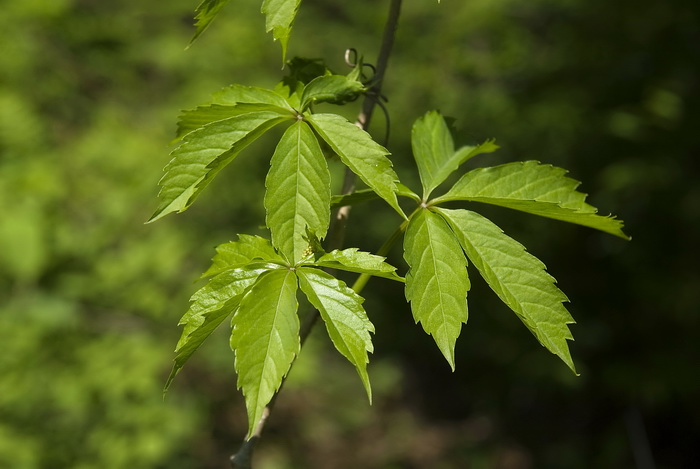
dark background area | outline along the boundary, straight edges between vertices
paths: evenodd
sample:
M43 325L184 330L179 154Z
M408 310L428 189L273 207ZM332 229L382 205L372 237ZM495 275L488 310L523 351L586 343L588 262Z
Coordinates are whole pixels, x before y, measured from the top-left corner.
M390 148L397 171L407 185L418 186L408 144L412 122L431 108L456 118L457 144L474 144L495 136L502 149L469 162L470 167L531 159L567 168L603 215L612 212L625 221L631 243L580 227L508 211L476 207L542 260L571 300L569 308L577 322L571 347L580 378L542 348L473 270L469 320L457 344L457 369L453 374L428 335L414 324L400 285L374 278L365 290L366 308L377 329L369 371L376 399L370 408L355 372L320 331L315 331L293 369L256 454L257 468L504 468L695 468L700 424L700 249L700 113L700 7L697 1L616 0L452 1L406 0L384 90L391 119ZM0 28L0 332L0 469L224 468L246 432L244 401L237 391L225 327L188 362L163 402L161 393L180 331L176 325L217 245L243 233L264 235L263 182L274 140L259 141L234 162L187 212L144 226L156 205L157 182L167 161L178 111L207 101L211 93L233 82L271 87L281 78L279 46L265 32L258 1L233 1L188 51L194 5L191 0L164 2L75 0L4 2ZM375 61L388 3L375 1L304 0L290 43L290 56L321 57L342 74L344 49L354 47L370 62ZM346 244L375 251L400 221L385 204L375 202L354 207ZM378 111L370 131L381 141L386 123ZM388 260L406 273L398 246ZM351 105L339 111L352 119L359 107Z

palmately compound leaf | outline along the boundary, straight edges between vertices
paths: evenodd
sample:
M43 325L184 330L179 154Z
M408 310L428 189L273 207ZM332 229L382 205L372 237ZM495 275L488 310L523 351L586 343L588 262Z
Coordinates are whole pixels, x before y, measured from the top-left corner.
M182 142L171 154L172 158L165 169L165 174L159 183L161 187L159 194L161 203L149 221L154 221L172 212L181 212L188 208L199 194L220 170L237 156L240 151L275 125L290 118L273 111L247 113L212 123L186 135Z
M462 164L477 154L495 151L498 147L492 141L488 141L481 145L461 148L455 152L452 136L445 120L437 111L430 111L416 121L412 129L411 141L413 153L417 164L424 192L422 197L427 200L431 192Z
M406 276L406 299L410 301L415 321L421 323L425 331L432 336L453 370L454 370L454 349L456 340L460 333L462 324L467 322L468 314L466 297L470 287L470 283L467 272L467 261L455 235L442 217L428 210L421 210L411 217L404 237L404 257L409 266L409 270Z
M396 274L396 268L385 262L386 258L361 251L356 248L349 248L342 250L335 250L323 255L312 264L316 266L376 276L402 282L406 280Z
M304 236L307 227L318 237L322 239L326 234L330 220L330 175L326 160L315 135L306 122L298 120L287 129L276 148L265 183L267 188L264 201L267 214L266 221L271 233L273 245L293 263L298 262L309 245Z
M236 309L244 293L265 269L241 267L223 273L213 278L192 296L190 308L180 321L178 325L184 325L184 329L176 347L175 363L165 386L166 392L176 375L195 351L228 316Z
M325 324L329 335L337 350L355 366L371 403L372 397L370 383L366 368L368 361L368 352L373 352L373 346L371 341L370 332L374 333L374 328L362 306L363 299L343 282L324 272L317 269L302 267L297 270L301 288L310 302L319 312Z
M251 263L255 260L275 262L283 262L284 260L281 256L277 254L268 240L263 237L240 234L238 241L231 241L220 245L215 248L217 252L212 261L212 265L201 277L207 277L217 275L222 272L243 266Z
M324 75L316 78L306 85L302 93L301 100L301 104L302 111L313 103L327 102L335 104L341 104L352 100L358 97L365 89L364 85L359 81L350 77L341 75Z
M195 10L196 14L195 18L196 20L196 31L188 46L188 47L208 28L210 24L222 8L227 4L229 0L203 0Z
M293 23L297 13L301 0L264 0L262 6L261 12L266 15L266 32L272 32L275 40L279 40L282 47L283 63L286 59L287 46Z
M467 173L444 195L435 199L436 203L458 200L473 201L487 203L594 228L625 239L630 239L622 230L623 223L611 216L605 217L596 214L597 209L585 202L586 194L576 191L579 182L565 176L566 170L549 165L543 165L536 161L525 161L505 164L493 167L476 169Z
M300 327L297 311L298 304L296 298L297 278L293 272L287 269L279 269L263 273L245 295L233 317L232 324L231 346L235 354L235 368L238 375L237 385L243 392L246 403L249 427L248 438L252 435L255 426L262 416L264 409L280 386L300 348L299 331Z
M387 157L390 153L383 147L375 142L370 135L341 116L333 114L314 114L307 119L314 128L340 158L342 162L352 170L366 184L373 190L403 217L407 218L399 206L396 196L398 177L392 168L391 160Z
M446 218L457 236L468 257L489 285L505 304L510 307L544 347L558 356L576 373L566 340L574 340L567 325L575 322L562 303L569 300L555 285L555 279L545 271L545 265L535 257L527 252L521 244L504 234L500 228L484 217L471 211L439 209L439 213Z

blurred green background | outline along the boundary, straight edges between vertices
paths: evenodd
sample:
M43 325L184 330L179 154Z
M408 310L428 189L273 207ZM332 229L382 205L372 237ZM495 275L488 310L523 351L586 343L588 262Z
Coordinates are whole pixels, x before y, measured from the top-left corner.
M653 0L489 0L451 1L407 0L385 87L391 119L390 149L403 182L417 186L408 143L411 123L430 108L456 118L458 144L473 144L494 136L503 149L472 163L478 166L531 158L567 168L594 205L623 219L634 240L629 243L587 229L510 212L478 208L542 259L572 301L570 309L577 321L571 346L581 377L575 377L540 345L473 272L469 322L457 344L457 371L452 374L429 337L414 325L400 286L374 279L366 290L366 308L377 330L370 371L376 402L370 408L353 368L338 355L322 332L313 334L294 368L255 456L258 469L433 468L696 468L700 421L700 183L700 6L696 0L661 2ZM157 182L168 157L178 111L206 101L212 92L233 82L272 87L281 76L279 47L265 33L258 0L232 2L192 48L184 50L191 36L194 0L147 2L140 0L28 0L2 3L0 25L0 333L0 469L224 468L246 432L245 411L238 393L225 329L204 346L179 375L164 402L161 393L180 330L176 326L217 244L233 239L236 233L263 234L262 184L274 141L258 142L231 165L188 212L144 226L156 205ZM353 46L374 62L388 3L366 0L304 0L290 44L290 55L321 57L341 73L343 50ZM375 251L400 220L380 202L354 208L346 244ZM386 123L378 112L371 131L381 140ZM398 247L389 260L406 272ZM352 105L341 111L351 118L358 110Z

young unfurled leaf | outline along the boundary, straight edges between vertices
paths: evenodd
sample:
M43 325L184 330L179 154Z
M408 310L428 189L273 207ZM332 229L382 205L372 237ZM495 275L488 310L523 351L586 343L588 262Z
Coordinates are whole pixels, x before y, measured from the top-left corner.
M374 332L374 327L368 318L362 304L363 298L358 295L343 282L324 272L317 269L302 267L297 270L300 286L312 305L317 308L325 324L329 335L337 350L355 366L371 403L372 397L370 384L366 369L368 361L368 352L374 352L369 332Z
M452 136L445 120L437 111L431 111L416 121L412 129L411 143L413 152L418 168L424 192L423 199L427 200L431 192L464 162L480 153L491 152L498 148L491 140L475 147L464 147L455 152Z
M300 348L299 330L300 326L297 311L298 304L296 299L297 283L296 276L289 270L281 269L266 272L261 275L243 298L232 320L233 329L231 337L231 346L235 353L235 368L238 375L237 386L242 390L245 397L249 426L248 437L249 439L266 406L280 386Z
M475 265L485 280L506 305L510 307L544 347L561 358L575 373L575 368L568 347L567 340L574 340L567 325L575 322L562 303L569 300L555 285L555 279L545 271L545 265L535 257L527 252L521 244L504 234L500 228L479 214L465 210L438 209L438 213L442 214L448 221L471 262Z
M386 258L361 251L356 248L349 248L342 250L335 250L329 253L323 255L312 264L316 266L348 271L352 272L372 275L402 282L406 280L396 274L396 268L384 262Z
M410 219L404 238L404 257L409 266L409 271L406 277L406 299L410 301L415 321L421 323L425 331L432 336L454 371L454 349L456 340L461 331L462 323L466 323L468 315L466 297L471 285L466 270L467 262L461 247L452 231L442 217L428 210L421 210Z
M172 153L172 159L165 168L165 174L159 183L162 187L158 196L163 200L149 222L155 221L169 213L177 211L181 212L186 210L219 170L235 158L242 149L275 125L289 118L273 111L249 113L214 122L186 135L182 142Z
M358 97L365 89L364 85L359 81L343 75L324 75L316 78L306 85L301 96L301 104L302 111L307 108L310 104L318 102L327 102L335 104L341 104L352 100Z
M227 4L229 0L203 0L195 10L196 14L195 19L197 20L195 33L188 46L189 47L207 28L222 8Z
M240 234L238 240L222 244L216 247L217 253L212 260L212 265L201 277L206 277L213 276L228 270L246 265L257 259L264 261L278 262L282 262L283 258L277 254L268 240L263 237Z
M288 40L291 33L293 23L297 13L301 0L263 0L261 12L266 15L266 32L272 31L275 40L279 40L282 47L282 53L283 63L286 59L286 55Z
M630 239L622 231L623 223L611 216L605 217L597 215L594 207L585 203L586 194L576 191L579 182L565 176L566 170L534 161L525 161L505 164L493 167L476 169L467 173L444 195L434 200L438 202L460 200L482 202L510 208L538 215L591 227L625 239Z
M298 120L287 129L276 148L266 180L267 189L264 200L267 216L267 225L271 232L273 245L293 263L298 263L309 244L303 237L307 227L319 238L325 237L330 221L330 175L326 161L315 135L306 122Z
M228 316L236 309L244 293L265 269L241 267L221 274L212 279L192 296L190 308L178 323L185 326L175 351L176 352L175 363L165 386L166 392L176 375L195 351Z
M396 196L398 177L392 168L392 163L386 156L390 154L386 149L378 144L365 132L342 117L334 114L314 114L307 119L314 128L346 165L403 217L406 218L398 203Z

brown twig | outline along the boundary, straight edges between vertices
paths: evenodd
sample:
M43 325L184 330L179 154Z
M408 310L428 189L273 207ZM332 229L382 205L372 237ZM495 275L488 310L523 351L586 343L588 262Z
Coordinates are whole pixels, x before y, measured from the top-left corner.
M384 77L393 46L399 19L402 0L391 0L388 18L386 23L380 50L376 66L376 72L374 82L364 100L355 124L363 130L367 130L371 120L373 112L380 99ZM251 469L253 452L255 445L261 436L263 429L272 410L277 397L287 377L264 410L252 436L244 442L239 451L230 458L232 469ZM328 238L328 245L330 250L342 248L344 240L345 232L351 206L344 206L337 209ZM319 315L317 311L313 311L307 317L299 332L302 346L310 333ZM347 169L345 173L342 190L342 194L349 194L355 190L356 176L353 172Z

